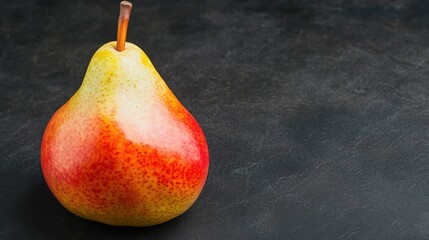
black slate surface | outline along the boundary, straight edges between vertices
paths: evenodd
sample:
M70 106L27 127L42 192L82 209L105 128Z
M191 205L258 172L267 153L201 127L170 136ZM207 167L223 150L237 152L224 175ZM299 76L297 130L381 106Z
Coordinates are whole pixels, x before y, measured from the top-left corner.
M78 218L63 208L49 191L42 177L39 160L41 137L49 118L79 87L91 56L102 44L115 39L117 21L118 1L48 0L1 1L0 12L0 239L429 239L429 62L429 2L416 0L356 1L277 0L219 1L135 1L127 39L144 49L174 93L193 114L204 129L210 149L211 163L207 183L199 199L191 209L177 219L155 227L145 228L112 227Z

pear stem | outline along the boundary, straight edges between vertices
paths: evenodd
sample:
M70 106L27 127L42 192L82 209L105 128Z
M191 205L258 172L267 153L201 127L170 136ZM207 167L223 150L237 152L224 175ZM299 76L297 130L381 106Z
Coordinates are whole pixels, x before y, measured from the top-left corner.
M117 51L123 51L125 48L126 39L127 31L132 5L130 2L126 1L122 1L120 4L120 9L118 23L117 39L116 48Z

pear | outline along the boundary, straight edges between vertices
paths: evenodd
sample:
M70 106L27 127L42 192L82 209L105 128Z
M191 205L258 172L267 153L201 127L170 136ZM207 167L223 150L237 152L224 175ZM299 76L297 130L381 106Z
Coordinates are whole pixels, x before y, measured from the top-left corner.
M51 192L66 209L83 218L117 226L149 226L163 223L180 215L190 208L201 192L207 177L209 162L208 148L202 129L194 118L177 99L160 76L147 56L139 47L125 41L130 12L132 5L122 1L119 19L117 41L108 43L99 48L92 58L81 86L75 94L52 116L44 132L41 149L41 162L44 178Z

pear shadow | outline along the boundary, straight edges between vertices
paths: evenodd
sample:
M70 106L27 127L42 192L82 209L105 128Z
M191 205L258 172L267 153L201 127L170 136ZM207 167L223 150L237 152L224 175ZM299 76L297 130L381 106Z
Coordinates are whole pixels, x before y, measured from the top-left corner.
M117 237L129 239L133 239L171 237L178 233L185 222L186 213L179 217L168 222L158 225L150 227L122 227L112 226L97 222L87 220L79 217L73 214L66 209L57 201L43 181L39 181L16 201L13 206L14 216L23 226L24 231L19 234L24 239L111 239Z

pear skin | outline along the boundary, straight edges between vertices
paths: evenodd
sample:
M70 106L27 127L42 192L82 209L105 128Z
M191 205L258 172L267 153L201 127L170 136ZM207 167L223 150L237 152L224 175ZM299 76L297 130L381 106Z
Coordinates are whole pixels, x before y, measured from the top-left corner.
M177 99L160 76L145 53L137 46L127 42L122 52L115 48L116 42L110 42L99 48L92 58L89 65L81 87L51 118L44 133L41 150L41 161L43 174L49 188L62 205L73 213L83 218L119 226L150 226L165 222L180 215L190 208L201 192L207 177L209 162L208 148L202 129L194 118Z

